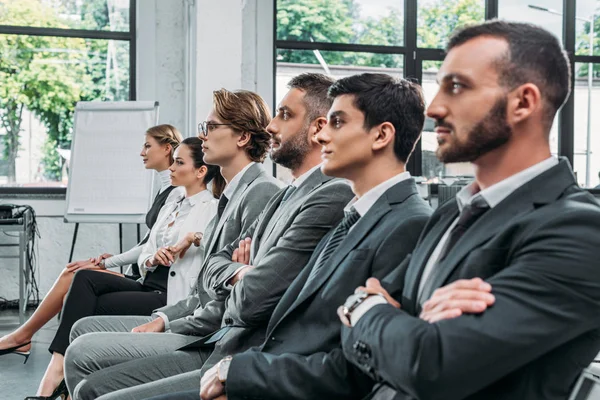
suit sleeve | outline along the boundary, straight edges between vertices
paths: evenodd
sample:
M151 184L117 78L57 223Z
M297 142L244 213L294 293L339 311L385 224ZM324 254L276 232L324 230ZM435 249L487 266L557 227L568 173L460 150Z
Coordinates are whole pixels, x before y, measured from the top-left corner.
M346 360L342 354L342 350L338 348L328 353L318 353L307 356L288 353L279 356L257 351L249 351L236 355L231 362L228 376L236 378L227 380L227 396L229 400L246 399L259 399L268 400L287 399L291 400L318 399L360 399L372 389L374 382ZM294 371L294 374L288 374L287 379L273 379L275 376L247 373L250 371L261 370L264 365L269 365L271 371Z
M600 246L598 231L600 216L595 206L580 205L541 222L521 242L504 269L489 279L496 303L482 314L463 316L430 324L387 304L375 306L364 315L353 328L342 328L343 350L348 360L377 379L381 379L398 391L408 393L416 398L439 399L465 398L565 343L598 327L598 313L600 309L600 270L597 264L597 250Z
M206 307L197 308L192 314L175 320L170 322L170 328L172 333L188 335L205 336L218 330L221 326L221 322L226 303L212 300L204 306Z
M234 285L227 300L227 316L231 317L236 325L247 326L266 325L275 307L287 289L309 260L316 247L325 234L343 218L343 208L351 198L352 194L350 189L345 183L337 183L326 190L315 192L298 213L289 227L253 269L249 270L240 281Z
M229 290L226 290L225 283L237 269L243 266L243 264L231 261L234 250L239 247L239 242L247 237L253 238L255 230L260 218L259 216L249 228L249 229L224 248L210 256L208 260L202 276L203 284L205 290L211 298L215 300L224 301L229 293Z
M230 388L240 388L239 397L243 396L243 390L258 398L288 398L292 399L321 398L333 399L360 398L367 394L376 382L356 369L348 367L345 360L341 359L341 347L327 353L317 353L306 357L287 353L277 356L256 352L243 353L234 356L231 368L236 367L246 372L241 374L229 372L229 377L227 382L228 396L231 396ZM428 218L427 214L407 219L393 227L379 245L371 262L370 275L383 281L413 249L421 231ZM403 285L403 279L392 279L389 284ZM401 288L389 287L393 289L401 292ZM336 308L340 304L332 304L331 307Z
M233 252L238 246L239 241L252 234L260 215L269 201L280 189L278 185L271 181L257 183L250 188L243 199L238 208L241 235L233 242L209 256L207 263L207 267L202 273L202 283L207 294L214 300L223 301L227 298L230 290L223 286L224 278L230 275L234 271L243 265L239 263L233 263L231 259Z
M153 313L161 312L166 315L170 322L180 318L190 315L195 311L196 307L200 304L200 300L196 293L187 297L174 304L164 306L153 311Z

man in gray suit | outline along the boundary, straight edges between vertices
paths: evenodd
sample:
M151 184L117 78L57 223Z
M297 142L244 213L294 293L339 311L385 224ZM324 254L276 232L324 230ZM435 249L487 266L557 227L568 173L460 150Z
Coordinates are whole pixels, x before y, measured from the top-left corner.
M556 37L542 28L527 24L493 21L456 32L449 40L448 53L438 75L440 90L429 106L428 115L436 120L439 148L436 155L443 162L472 162L476 169L475 181L435 211L409 261L402 289L389 293L401 303L388 304L389 294L374 280L363 289L361 315L343 316L343 352L356 370L385 385L375 395L376 399L566 400L581 371L593 360L600 348L600 270L597 259L600 246L600 207L594 197L578 186L567 159L552 157L549 141L550 131L557 110L569 96L570 78L568 58ZM457 312L447 299L466 290L474 307L469 313ZM350 388L353 382L328 380L329 385ZM473 286L468 286L475 276L486 280ZM425 313L430 321L440 320L431 324L417 317Z
M255 223L231 244L210 257L201 273L207 282L211 282L210 291L215 299L186 317L170 322L170 333L160 335L171 342L156 350L155 335L141 334L96 334L92 341L82 337L72 344L86 349L87 354L79 354L71 359L71 364L83 380L75 389L74 398L88 399L111 392L105 398L142 398L187 387L196 387L199 381L203 364L207 367L227 354L239 352L263 341L266 326L272 312L282 295L305 265L323 236L342 219L344 207L353 196L351 188L345 181L326 176L320 170L320 145L315 137L327 122L325 115L332 101L327 97L327 90L333 81L323 74L304 74L290 81L290 90L281 102L276 116L267 128L272 136L273 148L272 157L275 162L290 168L295 179L293 184L273 197ZM135 360L115 363L113 355L122 352L123 348L139 352L146 346L154 348ZM114 353L108 342L116 342ZM105 357L90 356L97 351ZM211 335L198 341L197 336ZM173 352L184 345L185 349ZM242 262L232 262L232 258Z
M412 251L431 212L430 207L420 198L414 181L404 167L421 133L424 120L424 102L420 86L405 80L397 80L385 74L361 74L339 80L330 89L330 96L334 99L327 126L319 135L324 162L323 169L326 174L351 180L356 197L347 207L345 219L321 241L309 263L289 288L276 308L269 322L266 339L260 347L225 358L203 376L201 384L201 398L206 399L218 398L226 392L227 398L286 399L317 399L344 398L345 394L330 397L326 383L319 388L317 383L331 375L346 377L344 368L338 370L336 362L343 359L340 345L339 324L334 306L347 297L357 285L370 276L382 278L398 266L399 261ZM197 398L198 392L192 392L190 398ZM178 398L175 393L168 398Z

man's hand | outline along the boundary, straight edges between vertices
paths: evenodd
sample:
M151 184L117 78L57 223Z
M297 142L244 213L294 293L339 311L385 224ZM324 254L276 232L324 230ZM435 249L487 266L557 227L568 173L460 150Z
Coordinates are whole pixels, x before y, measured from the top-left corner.
M366 286L361 286L356 289L354 293L363 292L373 294L381 294L386 301L393 306L397 308L401 307L400 303L395 300L381 285L378 279L374 278L369 278L366 282ZM350 321L348 319L344 314L343 310L343 306L340 306L337 311L339 317L341 321L345 326L350 327L352 326Z
M95 259L94 258L90 258L90 259L71 262L71 263L67 264L66 268L68 272L76 272L77 270L88 269L100 269L100 267L95 263Z
M455 318L465 313L475 314L484 312L489 306L493 305L495 298L491 293L491 285L485 282L480 278L474 278L469 280L459 280L435 290L431 298L424 303L420 318L431 323L446 319Z
M223 383L219 380L218 373L219 363L208 370L202 377L200 383L200 396L201 400L206 400L221 399L224 397L225 389Z
M145 333L160 332L164 332L165 326L164 320L163 319L159 317L150 322L141 325L132 329L132 332L136 333L140 333L144 332Z
M252 240L248 237L240 241L238 249L235 249L232 255L232 261L244 264L250 264L250 252Z
M244 275L252 269L255 267L247 264L246 266L242 267L233 277L229 279L228 284L233 285L234 285L242 279Z

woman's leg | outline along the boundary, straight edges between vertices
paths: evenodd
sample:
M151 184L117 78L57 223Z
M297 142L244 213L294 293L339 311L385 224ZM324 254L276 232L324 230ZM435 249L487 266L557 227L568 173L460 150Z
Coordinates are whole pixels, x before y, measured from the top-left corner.
M4 349L16 346L16 345L30 341L35 333L39 330L61 310L63 302L73 279L74 273L69 271L65 268L61 273L50 290L44 298L30 318L21 326L11 333L0 338L0 349ZM26 351L30 349L31 345L20 347L20 351ZM99 271L112 273L112 271L106 271L98 269Z
M69 343L69 335L72 325L81 318L94 315L98 297L107 293L123 291L144 291L143 286L137 282L111 273L99 273L93 270L81 270L76 272L65 302L61 320L56 334L49 349L52 354L52 358L38 389L38 395L49 395L63 378L63 362L64 354Z

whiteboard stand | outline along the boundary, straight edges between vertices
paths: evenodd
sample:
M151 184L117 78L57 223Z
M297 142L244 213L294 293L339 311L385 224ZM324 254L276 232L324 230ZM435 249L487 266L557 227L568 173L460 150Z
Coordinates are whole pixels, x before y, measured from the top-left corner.
M79 227L79 223L118 223L120 252L123 251L122 223L137 223L138 244L140 239L140 224L144 223L146 214L151 205L154 182L153 175L147 171L137 157L147 129L158 124L158 101L127 101L125 102L78 102L75 109L65 215L64 222L75 224L69 262L72 260Z

